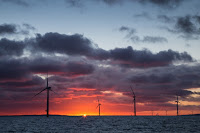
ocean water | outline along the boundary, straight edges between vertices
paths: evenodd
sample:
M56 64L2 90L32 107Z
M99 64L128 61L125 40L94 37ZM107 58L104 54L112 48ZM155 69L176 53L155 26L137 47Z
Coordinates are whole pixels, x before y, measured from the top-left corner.
M153 133L157 132L168 133L176 133L174 132L181 133L200 132L200 116L177 116L179 117L173 116L139 116L135 117L131 116L100 116L102 117L94 116L87 116L86 118L82 117L64 116L51 116L47 118L44 116L5 116L0 118L0 133L69 133L124 133L122 132L129 133L148 133L152 132Z

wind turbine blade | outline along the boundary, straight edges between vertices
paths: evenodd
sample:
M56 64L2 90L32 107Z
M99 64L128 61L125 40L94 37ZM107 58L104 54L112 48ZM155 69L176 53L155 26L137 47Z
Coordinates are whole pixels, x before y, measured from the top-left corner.
M99 105L95 108L97 109L99 106Z
M32 97L33 98L38 95L45 90L46 90L46 88L42 90L38 93L36 94Z
M132 92L133 95L135 95L135 94L131 86L130 87L130 88Z
M59 94L57 93L50 88L49 90L55 93L55 94Z

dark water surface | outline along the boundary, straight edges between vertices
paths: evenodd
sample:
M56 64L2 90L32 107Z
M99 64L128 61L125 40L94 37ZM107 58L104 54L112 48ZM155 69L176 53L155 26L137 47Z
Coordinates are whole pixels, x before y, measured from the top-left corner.
M74 133L78 133L82 132L87 133L117 133L122 132L129 133L135 132L135 133L166 132L166 133L170 132L174 133L175 132L179 133L200 132L200 116L177 116L179 117L173 116L139 116L135 117L131 116L100 116L102 117L94 116L89 116L86 118L81 117L65 116L50 116L48 119L44 116L5 116L0 118L0 133L58 133L68 133L66 132Z

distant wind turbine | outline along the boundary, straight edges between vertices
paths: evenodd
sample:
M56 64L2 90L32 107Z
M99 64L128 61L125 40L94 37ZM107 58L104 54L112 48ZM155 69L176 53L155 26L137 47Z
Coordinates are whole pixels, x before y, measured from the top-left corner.
M98 106L96 108L100 107L99 108L99 117L100 115L100 108L101 104L99 102L99 98L98 101Z
M180 103L178 98L178 94L177 96L177 100L175 101L177 104L177 117L179 114L178 115L179 112L178 103Z
M42 92L46 90L47 90L47 105L46 114L47 112L46 116L49 117L49 91L53 91L55 93L51 88L51 87L48 86L48 74L47 72L47 76L46 80L47 78L47 83L46 88L45 88L35 95L33 97L37 96L38 95Z
M134 92L131 86L130 87L130 88L132 92L133 97L134 109L134 116L136 116L136 97Z

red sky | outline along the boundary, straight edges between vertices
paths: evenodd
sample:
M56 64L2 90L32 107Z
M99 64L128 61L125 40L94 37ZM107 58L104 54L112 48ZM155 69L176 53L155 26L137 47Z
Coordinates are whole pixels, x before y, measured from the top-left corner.
M96 108L98 104L97 99L98 98L100 99L101 107L101 115L133 115L133 106L131 97L118 92L110 91L103 92L99 95L92 95L88 96L88 92L92 92L97 89L75 88L70 88L68 94L59 93L55 93L51 92L50 97L50 114L68 115L73 116L82 115L86 114L87 115L98 115L98 108ZM22 101L11 100L7 101L7 107L3 106L3 112L1 109L0 115L34 115L45 114L46 106L46 91L45 91L38 95L32 99L29 99ZM154 103L148 102L150 103L137 103L137 115L153 115L167 115L176 115L176 105L172 100L172 104L170 107L159 105L159 106ZM190 108L186 108L185 105L189 105L189 102L181 101L180 97L179 115L191 114L195 114L200 113L198 108L190 110ZM128 102L126 103L122 103L118 102L122 99ZM190 104L193 105L199 105L198 101ZM66 98L61 97L65 94ZM137 100L135 101L139 101L139 95ZM173 99L174 101L177 99Z

